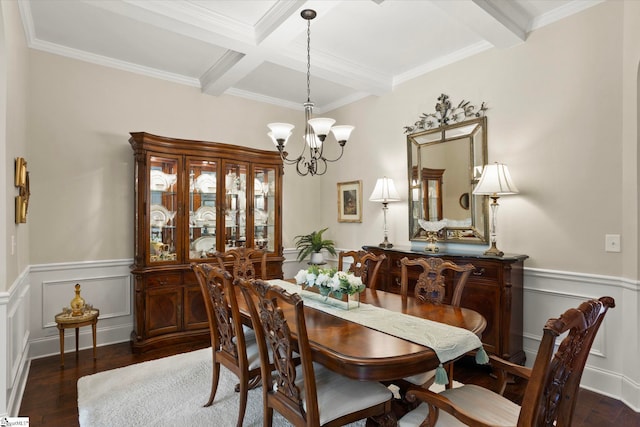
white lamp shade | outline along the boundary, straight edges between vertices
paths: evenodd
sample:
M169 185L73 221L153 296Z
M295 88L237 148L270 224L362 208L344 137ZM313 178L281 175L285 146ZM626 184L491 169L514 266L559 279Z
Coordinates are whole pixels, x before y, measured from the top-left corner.
M267 125L271 131L273 139L277 140L283 140L283 145L286 143L293 130L295 126L287 123L271 123Z
M308 124L312 127L316 135L326 136L335 122L335 120L330 118L314 118L308 120Z
M486 165L478 183L473 191L473 194L478 195L500 196L501 195L517 194L519 192L512 180L507 166L496 162L495 164Z
M354 128L354 126L346 125L338 125L340 126L335 126L331 128L331 132L332 132L337 141L348 141L350 135Z
M397 191L392 179L384 177L377 180L376 185L369 199L370 201L377 202L384 202L399 201L400 199L399 193Z

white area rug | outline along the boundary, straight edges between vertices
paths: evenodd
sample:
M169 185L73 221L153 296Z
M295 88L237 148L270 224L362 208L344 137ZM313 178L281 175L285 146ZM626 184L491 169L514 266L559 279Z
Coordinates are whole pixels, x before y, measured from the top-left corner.
M237 421L239 394L233 391L238 378L223 367L215 401L211 407L203 407L209 397L211 384L211 349L208 348L124 367L83 377L78 380L78 399L79 421L81 427L93 427L184 426L197 427L202 426L235 427ZM262 388L249 391L248 403L243 425L247 427L254 426L262 426ZM287 426L291 425L275 411L273 426ZM364 427L365 420L348 425L352 427Z

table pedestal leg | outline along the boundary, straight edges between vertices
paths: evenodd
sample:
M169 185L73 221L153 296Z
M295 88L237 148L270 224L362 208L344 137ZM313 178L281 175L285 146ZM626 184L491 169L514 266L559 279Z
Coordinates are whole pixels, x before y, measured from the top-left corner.
M75 330L75 345L76 353L75 351L76 357L76 358L78 357L79 339L79 327L76 327Z

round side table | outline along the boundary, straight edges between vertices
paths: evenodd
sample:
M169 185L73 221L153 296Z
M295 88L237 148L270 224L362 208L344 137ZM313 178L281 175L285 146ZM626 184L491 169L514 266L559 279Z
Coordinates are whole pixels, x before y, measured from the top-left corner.
M60 313L55 316L56 325L59 330L60 342L61 366L64 367L64 329L75 328L75 334L76 356L78 352L79 336L79 327L92 325L93 345L93 357L96 361L96 332L99 310L95 308L78 316L72 316L71 313Z

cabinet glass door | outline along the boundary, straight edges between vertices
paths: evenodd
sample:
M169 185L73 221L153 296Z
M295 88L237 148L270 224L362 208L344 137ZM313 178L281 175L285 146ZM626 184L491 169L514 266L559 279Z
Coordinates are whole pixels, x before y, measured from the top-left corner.
M248 165L241 163L226 163L224 168L225 174L224 178L225 186L224 215L224 238L225 250L241 247L245 247L247 242L247 181Z
M178 160L174 158L166 158L150 155L149 164L150 201L149 205L149 257L150 262L159 262L176 261L176 245L177 241L176 220L176 214L178 210L177 180L178 172Z
M254 247L260 249L264 249L270 252L275 251L275 214L276 196L275 192L276 186L276 170L272 167L266 167L254 166L253 186L254 196Z
M216 250L217 203L217 163L213 161L200 159L187 159L187 168L189 179L188 207L189 215L189 259L198 259L211 257Z

